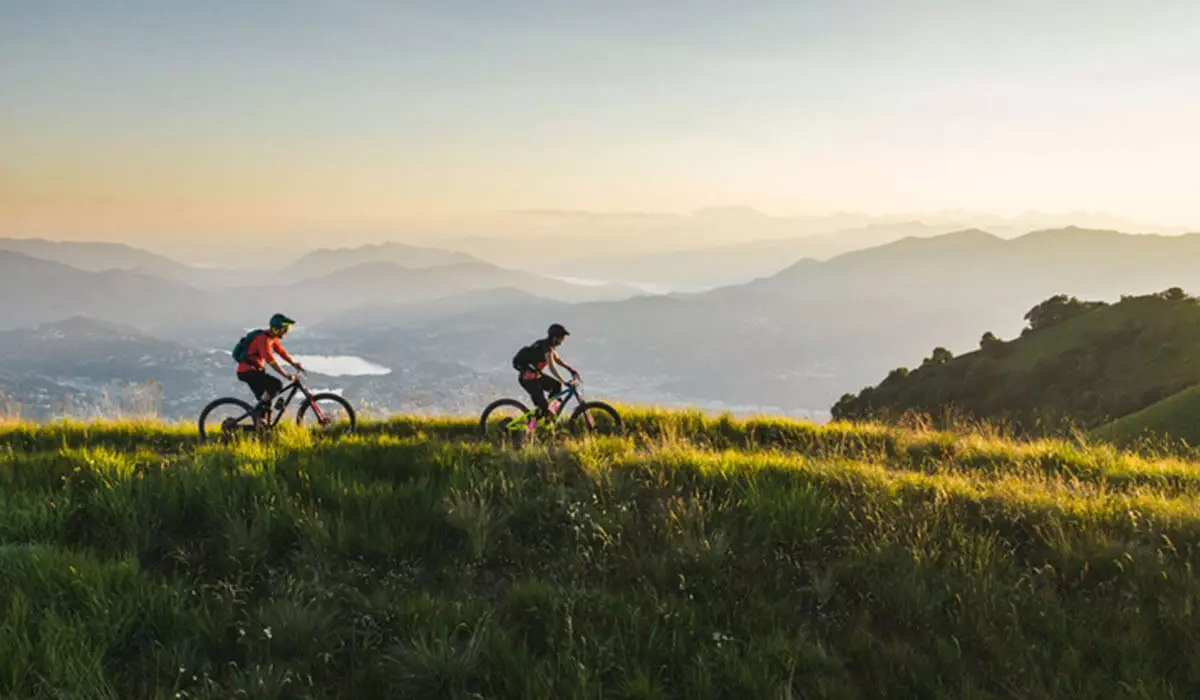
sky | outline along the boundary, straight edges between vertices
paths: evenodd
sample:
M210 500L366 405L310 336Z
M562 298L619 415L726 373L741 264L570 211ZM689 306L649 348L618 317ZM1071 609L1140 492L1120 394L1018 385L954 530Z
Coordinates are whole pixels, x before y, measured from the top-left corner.
M0 0L0 234L142 242L163 237L280 241L298 233L434 229L514 209L683 212L714 206L749 206L778 216L860 211L876 214L959 209L993 212L1101 210L1143 221L1200 226L1200 2L1169 0L946 1L674 0L437 0L433 2L366 0L122 0Z

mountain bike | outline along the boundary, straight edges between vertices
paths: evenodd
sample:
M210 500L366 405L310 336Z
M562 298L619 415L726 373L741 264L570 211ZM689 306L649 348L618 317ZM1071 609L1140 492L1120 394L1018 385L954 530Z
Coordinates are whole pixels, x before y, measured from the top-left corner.
M503 398L495 401L486 407L481 415L478 428L481 437L507 439L518 445L536 436L537 432L554 432L564 421L563 415L568 402L574 399L578 404L566 421L569 428L576 434L619 434L623 429L623 420L617 411L609 404L598 401L586 401L581 394L579 380L571 381L560 391L547 398L552 419L539 421L537 408L528 408L523 402L509 398Z
M296 395L301 393L304 397L296 412L297 425L306 427L305 421L311 417L309 427L319 426L325 428L333 427L332 433L348 433L354 430L356 423L356 414L350 402L335 393L311 393L302 381L298 373L292 381L283 387L274 400L274 406L262 406L264 419L256 424L254 417L255 407L243 400L231 397L218 398L207 405L199 415L199 431L202 440L208 439L210 435L219 436L223 439L229 439L239 434L259 434L271 430L279 424ZM223 409L230 409L230 414L220 418Z

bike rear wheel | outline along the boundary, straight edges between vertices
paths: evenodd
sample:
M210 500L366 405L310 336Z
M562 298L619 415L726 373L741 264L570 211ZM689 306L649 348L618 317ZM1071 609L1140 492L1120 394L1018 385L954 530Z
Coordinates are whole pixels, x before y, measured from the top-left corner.
M579 434L614 435L621 434L624 429L623 420L617 411L609 404L597 401L581 403L571 415L570 424L573 431Z
M347 434L353 432L356 426L356 414L351 404L341 396L331 393L319 393L312 396L311 402L305 398L297 411L297 425L307 429L319 428L323 434Z
M504 398L495 401L487 406L481 415L478 427L478 432L481 437L492 439L510 435L515 440L520 440L524 435L525 431L511 424L526 414L531 410L518 400Z
M235 398L228 397L217 399L209 403L201 412L198 421L199 432L201 440L230 440L241 434L252 434L256 432L252 414L253 408L249 403Z

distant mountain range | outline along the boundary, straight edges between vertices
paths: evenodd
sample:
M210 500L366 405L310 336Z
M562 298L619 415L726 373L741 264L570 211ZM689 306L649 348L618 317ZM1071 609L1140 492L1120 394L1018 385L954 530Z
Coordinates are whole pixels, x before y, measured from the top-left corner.
M52 241L41 239L0 238L0 250L21 254L29 257L58 263L89 272L126 271L173 281L200 288L215 288L240 284L253 280L253 275L247 271L189 266L168 257L123 244L98 242Z
M630 283L649 282L670 287L716 287L742 283L772 275L802 259L825 260L850 251L873 247L904 238L916 237L923 238L949 233L959 229L952 225L928 225L918 221L894 224L880 224L841 231L835 234L823 234L800 237L758 240L746 243L668 252L630 255L625 254L569 261L555 268L564 274Z
M1028 306L1048 296L1064 291L1093 298L1116 300L1121 294L1152 293L1173 285L1200 289L1200 233L1178 236L1140 235L1073 228L1041 231L1006 240L976 229L923 239L910 238L882 246L849 253L825 262L802 260L772 277L720 292L726 294L782 295L794 299L835 299L879 292L916 303L952 298L975 304L982 302Z
M360 306L425 301L494 289L516 289L528 294L571 302L624 299L640 293L636 289L614 285L576 285L521 271L508 270L475 260L430 267L439 260L432 253L419 260L428 266L413 269L391 262L357 263L358 254L322 253L280 275L279 279L335 268L317 277L288 282L272 282L274 276L244 274L237 286L202 288L171 279L165 263L153 274L126 268L91 271L20 253L0 249L0 295L11 302L0 308L0 328L32 326L78 315L127 324L161 333L193 333L199 329L239 327L259 322L282 307L291 315L311 323ZM109 257L108 263L131 265L140 261L134 248ZM80 250L66 244L39 252L68 259ZM339 260L352 266L336 269ZM459 259L447 253L447 260Z
M1077 226L1090 229L1169 234L1187 233L1184 228L1140 222L1099 212L1046 213L1029 211L1010 218L971 211L934 211L891 216L873 216L858 212L842 212L825 216L771 216L747 207L713 207L686 214L640 213L603 213L580 211L519 211L478 223L471 234L442 231L422 237L402 237L407 241L461 251L500 265L553 274L565 274L618 281L664 281L644 274L664 266L668 274L677 269L684 283L717 284L745 281L744 272L706 274L704 249L721 248L733 253L731 265L748 267L752 277L768 275L779 269L773 260L765 268L755 265L754 247L760 243L781 242L786 246L781 256L784 265L804 257L823 259L851 250L884 244L907 236L931 235L975 228L1008 238L1034 231ZM609 270L621 270L621 260L643 267L624 275L598 275L590 262ZM698 269L689 271L688 257L697 257ZM685 259L673 265L672 256L683 252ZM641 258L654 258L661 262L641 263ZM739 262L743 245L747 260Z
M389 263L402 268L419 269L478 263L482 262L470 255L433 248L396 243L387 243L375 245L366 245L354 248L320 249L307 254L281 270L276 276L281 281L296 281L327 276L351 268L367 265Z
M289 314L315 322L361 307L392 303L431 302L472 292L482 295L491 290L516 289L533 296L572 302L627 299L639 293L635 289L613 285L587 286L567 283L524 272L503 269L483 262L469 262L413 269L390 262L372 262L338 270L317 278L281 285L250 288L223 292L226 305L238 305L259 315L269 314L271 309L283 305L292 310Z
M204 293L184 284L148 274L123 270L86 271L62 263L45 260L14 252L0 251L0 297L6 301L0 309L0 328L32 326L81 315L148 328L169 328L187 324L201 325L219 318L220 309L205 304Z
M1104 231L1066 230L1038 232L1009 241L978 230L907 240L822 261L804 260L771 277L709 292L549 308L516 298L508 308L456 309L453 315L428 317L386 327L373 320L358 349L382 354L383 363L402 362L404 356L450 347L475 367L503 372L514 345L535 337L551 314L574 330L565 353L605 377L607 382L652 396L823 411L848 389L888 371L901 358L924 354L937 343L957 350L974 346L983 327L1006 336L1018 333L1025 309L1058 292L1116 301L1123 294L1149 293L1175 286L1200 289L1200 266L1196 265L1200 236L1136 236ZM349 311L339 319L346 338L354 337L355 313Z
M0 251L16 252L30 257L59 262L85 271L96 272L111 270L127 270L134 271L159 269L176 270L187 267L169 258L121 243L91 242L62 242L39 239L0 238Z
M471 386L477 392L511 384L508 361L515 349L542 334L550 321L564 322L573 332L564 354L582 366L599 390L625 400L825 412L847 389L865 385L903 361L942 344L956 352L976 346L981 327L1006 337L1020 332L1020 315L1033 304L1058 293L1108 300L1175 287L1200 291L1200 236L1135 235L1075 228L1041 231L1008 239L978 229L939 234L935 225L902 223L912 235L901 240L824 259L786 259L792 241L752 244L772 253L741 258L724 249L704 259L718 273L717 259L773 261L777 273L703 292L651 296L626 286L574 284L531 272L508 269L463 255L404 245L320 251L275 271L239 272L238 286L205 286L170 277L171 264L157 261L156 275L143 272L147 258L121 248L104 249L122 269L88 270L0 248L0 328L29 327L79 316L134 327L138 332L201 351L228 347L245 328L260 326L273 311L283 310L302 322L292 351L355 354L393 369L391 375L343 383L383 401L426 389L459 407L469 399L458 387ZM35 249L40 255L66 258L79 252L66 244ZM896 235L897 229L860 229L859 242Z

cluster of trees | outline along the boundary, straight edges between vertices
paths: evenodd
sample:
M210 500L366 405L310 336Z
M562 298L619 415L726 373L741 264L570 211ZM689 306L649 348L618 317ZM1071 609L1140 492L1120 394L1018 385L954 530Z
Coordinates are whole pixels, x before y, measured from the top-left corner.
M890 420L908 413L921 413L933 419L949 414L1002 421L1019 430L1053 431L1067 424L1088 428L1138 410L1200 381L1200 364L1187 361L1200 352L1200 302L1176 287L1156 294L1123 297L1117 304L1083 300L1059 294L1032 307L1024 317L1028 325L1019 338L1006 342L989 331L981 336L978 350L958 357L944 347L935 348L916 369L896 368L877 386L844 396L832 407L833 418ZM1047 333L1056 334L1046 342L1036 340Z

